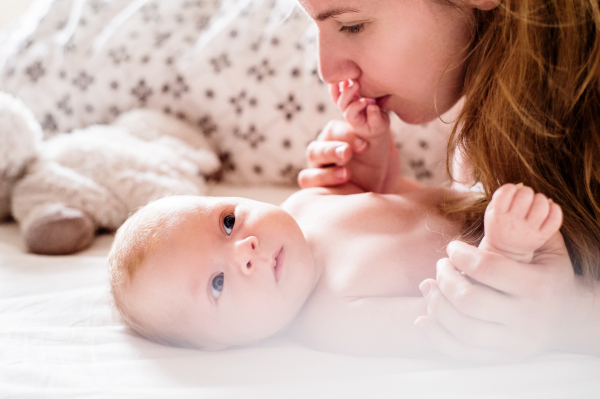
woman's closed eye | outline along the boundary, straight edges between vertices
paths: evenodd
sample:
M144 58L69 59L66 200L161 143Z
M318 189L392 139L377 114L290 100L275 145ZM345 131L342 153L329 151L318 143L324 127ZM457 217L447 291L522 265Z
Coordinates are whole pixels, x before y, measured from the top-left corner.
M235 216L233 215L228 215L226 216L225 216L222 223L223 223L223 227L227 235L230 235L234 226L235 222Z
M220 295L223 289L224 283L224 273L220 273L214 277L211 282L211 288L210 286L211 293L214 299L217 299Z
M365 27L365 23L360 23L358 24L346 26L342 26L339 30L340 32L344 32L350 34L357 34L363 31Z

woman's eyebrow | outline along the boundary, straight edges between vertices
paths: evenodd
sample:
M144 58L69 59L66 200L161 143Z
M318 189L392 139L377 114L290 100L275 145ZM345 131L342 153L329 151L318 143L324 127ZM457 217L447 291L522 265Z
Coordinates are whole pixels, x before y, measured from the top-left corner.
M344 14L349 13L355 13L360 12L356 9L352 8L335 8L337 9L332 9L321 13L317 15L316 20L321 21Z

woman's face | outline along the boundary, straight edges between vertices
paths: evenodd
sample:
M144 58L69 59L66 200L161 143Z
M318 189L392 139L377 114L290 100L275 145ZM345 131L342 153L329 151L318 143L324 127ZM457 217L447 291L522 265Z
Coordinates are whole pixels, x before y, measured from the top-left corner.
M359 82L362 96L376 99L382 108L394 111L405 122L413 124L426 123L446 111L462 96L465 64L464 60L470 37L470 26L468 22L468 11L441 4L433 0L299 0L302 6L317 25L321 76L329 85L350 79Z

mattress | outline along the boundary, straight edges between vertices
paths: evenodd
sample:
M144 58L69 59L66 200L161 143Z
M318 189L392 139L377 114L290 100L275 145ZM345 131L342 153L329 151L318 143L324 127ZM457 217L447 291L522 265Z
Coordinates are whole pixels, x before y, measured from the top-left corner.
M447 359L417 359L350 356L317 351L285 338L271 339L256 345L216 352L207 352L162 346L138 337L119 322L111 305L105 259L114 236L108 234L100 235L89 250L70 256L40 256L26 253L18 228L14 223L0 224L0 398L7 398L260 398L577 398L600 398L600 357L552 352L517 364L476 365L461 363ZM278 204L296 190L292 187L252 187L212 185L210 195L240 196Z

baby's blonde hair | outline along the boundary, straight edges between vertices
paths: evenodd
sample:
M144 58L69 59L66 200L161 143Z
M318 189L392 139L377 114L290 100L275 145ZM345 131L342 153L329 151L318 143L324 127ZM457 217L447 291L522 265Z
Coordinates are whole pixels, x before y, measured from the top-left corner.
M190 209L169 209L164 203L168 198L152 202L136 211L117 231L108 259L108 267L112 298L121 320L138 334L154 342L170 346L191 347L196 346L184 337L176 334L159 331L143 312L138 307L130 292L132 281L143 266L145 261L159 248L161 243L166 241L185 217Z

